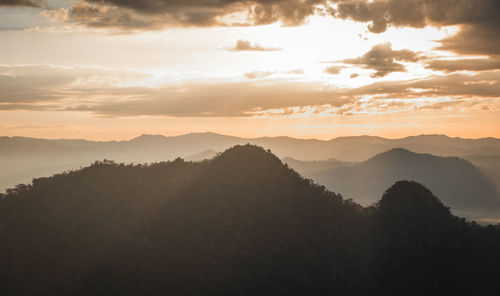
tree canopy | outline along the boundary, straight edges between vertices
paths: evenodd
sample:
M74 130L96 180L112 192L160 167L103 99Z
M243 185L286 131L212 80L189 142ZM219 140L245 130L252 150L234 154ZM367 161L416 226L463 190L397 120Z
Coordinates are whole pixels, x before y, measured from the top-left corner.
M484 294L497 288L496 277L500 259L500 230L498 226L483 227L456 217L425 187L415 182L401 181L390 187L376 205L365 208L304 178L284 164L269 151L250 145L234 146L211 160L200 162L173 161L146 165L126 165L104 160L82 169L35 180L30 185L19 185L0 197L0 285L7 295L365 295L395 294L418 295L429 292Z

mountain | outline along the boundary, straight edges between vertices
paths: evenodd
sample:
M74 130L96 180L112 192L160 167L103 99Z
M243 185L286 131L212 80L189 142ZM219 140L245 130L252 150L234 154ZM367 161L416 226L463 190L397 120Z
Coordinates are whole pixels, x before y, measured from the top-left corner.
M334 159L321 160L307 161L298 160L290 157L285 157L287 158L283 158L283 162L287 164L290 167L304 176L307 176L313 173L330 169L341 167L351 166L357 164L354 162L350 162L342 161Z
M0 196L0 284L5 295L368 295L419 295L432 293L449 294L466 293L480 296L497 288L496 272L500 259L500 226L482 227L454 216L426 187L414 182L399 182L390 187L376 205L364 208L302 177L282 163L275 155L259 147L244 145L231 148L210 161L186 162L179 158L174 161L145 165L128 165L107 161L94 162L91 166L46 178L35 179L32 184L19 185Z
M406 181L398 181L388 189L374 207L373 222L379 229L373 241L376 259L373 267L376 272L376 284L381 286L374 295L449 295L453 294L464 295L488 295L498 290L499 284L490 285L485 283L493 281L493 274L488 273L482 274L472 270L483 267L493 270L500 260L494 259L497 255L493 244L486 244L480 247L484 228L473 225L472 229L452 215L447 207L426 187L416 182ZM478 252L484 252L481 258L475 256L467 257L466 253L474 254ZM471 290L471 285L476 287ZM495 238L496 243L500 242Z
M145 163L172 160L178 157L187 158L207 150L222 151L236 145L249 143L270 149L279 157L291 157L298 160L309 161L331 159L331 158L349 162L359 162L396 147L400 147L421 153L429 153L442 156L464 156L469 155L500 156L500 139L489 138L479 139L470 139L452 138L441 135L426 135L396 139L387 139L379 137L365 136L335 138L331 140L301 139L281 137L244 138L208 133L194 133L179 136L167 137L160 135L143 135L128 141L117 141L101 142L81 140L53 140L16 137L0 137L0 191L16 184L30 182L32 178L45 176L62 171L56 168L73 169L89 165L96 159L111 159L118 162L137 163Z
M482 170L485 175L489 177L491 181L497 184L497 188L500 188L500 156L490 155L475 155L473 156L465 156L464 158L466 159Z
M379 193L395 182L401 180L413 180L423 184L437 194L441 200L451 207L453 211L465 216L477 218L486 213L496 217L500 216L500 194L494 184L477 168L468 161L455 157L440 157L427 154L420 154L399 148L376 155L368 160L353 166L335 168L312 173L307 176L330 189L340 193L344 196L352 198L357 202L364 204L370 204L378 200Z

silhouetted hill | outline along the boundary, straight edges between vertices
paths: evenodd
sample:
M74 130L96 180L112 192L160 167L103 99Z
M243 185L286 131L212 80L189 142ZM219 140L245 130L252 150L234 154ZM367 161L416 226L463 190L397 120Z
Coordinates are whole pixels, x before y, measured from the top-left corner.
M399 181L387 189L377 205L377 217L382 220L385 226L394 230L396 229L402 233L411 233L414 231L433 231L433 229L446 228L448 225L456 222L449 209L428 189L419 183L412 181Z
M232 147L212 160L199 162L186 162L179 158L173 161L146 165L127 165L106 161L97 162L83 169L36 180L31 185L19 185L0 197L0 285L5 295L394 295L450 294L465 293L480 295L497 288L496 273L500 256L500 231L497 226L481 227L453 216L428 189L414 182L398 182L387 191L379 203L369 208L364 208L303 178L285 165L269 151L250 145Z
M380 228L374 241L375 256L377 256L374 269L384 271L377 274L375 283L380 286L378 295L449 295L453 294L462 295L489 295L498 289L498 284L480 284L471 290L470 283L485 283L493 281L493 275L489 273L482 274L476 271L482 268L494 270L498 260L488 261L498 255L492 244L488 247L481 246L485 228L465 224L459 218L452 216L450 212L431 191L419 183L407 181L399 181L389 188L375 206L374 216L374 223ZM471 258L464 254L476 254ZM484 252L480 257L477 252ZM500 242L495 238L496 243Z
M396 139L387 139L379 137L365 136L335 138L329 141L310 139L296 139L288 137L266 137L249 139L210 133L193 133L179 136L167 137L160 135L143 135L128 141L118 141L100 142L80 140L51 140L16 137L0 137L0 190L13 186L18 183L29 182L34 177L40 177L45 175L34 174L41 168L55 168L51 173L58 173L57 167L69 167L74 169L91 164L96 159L112 159L119 162L136 163L142 163L172 160L178 157L187 158L207 150L222 151L236 145L248 143L258 145L271 150L279 157L293 157L294 159L310 161L334 158L343 161L356 162L365 160L375 155L396 147L400 147L417 152L446 156L484 155L493 156L500 156L500 140L492 138L472 139L451 138L443 135L426 135Z
M487 179L483 173L468 161L455 157L440 157L427 154L414 153L404 149L398 148L380 154L366 161L353 166L336 168L307 175L317 182L326 186L330 189L334 190L363 204L370 204L376 201L379 195L386 188L395 182L401 180L413 180L421 183L428 187L440 197L454 212L471 217L480 217L480 213L499 214L500 196L496 187Z

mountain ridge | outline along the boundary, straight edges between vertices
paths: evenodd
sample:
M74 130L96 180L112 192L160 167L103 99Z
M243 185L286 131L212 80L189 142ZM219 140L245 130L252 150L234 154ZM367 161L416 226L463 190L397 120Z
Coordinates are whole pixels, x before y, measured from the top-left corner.
M30 181L34 177L40 177L40 175L31 175L30 172L40 171L39 168L56 167L62 167L74 163L81 165L87 165L97 159L112 159L119 162L147 163L174 159L178 157L187 158L206 150L223 151L233 146L249 143L270 149L281 158L290 157L298 160L307 161L320 160L333 158L348 162L356 162L363 161L375 155L396 147L402 147L416 152L444 156L454 156L481 155L500 156L500 140L480 139L465 139L455 140L446 136L435 135L410 137L399 139L387 139L372 136L344 137L328 140L306 139L298 139L287 137L276 137L242 138L211 133L192 133L178 136L166 137L162 135L142 135L131 140L106 142L62 139L56 140L15 137L0 137L0 166L4 168L0 173L0 190L18 183ZM496 166L486 168L499 171ZM500 173L493 173L492 176L500 175ZM482 166L489 163L481 162ZM60 172L56 170L50 173Z
M482 172L467 160L457 157L442 157L429 154L415 153L403 148L396 148L377 155L363 162L347 167L339 167L310 173L306 176L334 191L338 192L359 202L366 205L375 202L377 198L377 194L394 182L401 180L414 180L427 186L454 210L469 217L473 216L482 211L499 214L500 210L500 195L498 189Z
M500 138L492 137L469 138L459 137L452 137L445 134L421 134L395 138L387 138L379 136L368 135L350 136L341 136L328 139L325 140L313 138L298 138L287 136L273 136L251 137L242 137L212 132L193 132L191 133L169 136L161 134L141 134L126 140L93 140L81 138L44 138L21 136L0 136L0 139L5 138L15 138L26 139L47 140L51 141L64 140L76 140L81 141L96 142L100 143L105 142L118 142L129 141L143 137L146 137L150 136L155 137L174 138L184 136L195 136L199 135L220 136L250 140L254 139L277 138L284 138L302 140L313 140L327 142L342 139L358 139L369 138L385 140L399 140L417 138L425 137L442 138L458 140L491 140L500 141Z
M452 215L427 188L414 182L398 182L385 191L378 204L365 208L302 177L268 150L251 145L236 145L211 160L200 162L187 162L179 158L173 161L143 165L122 164L109 161L97 161L90 166L50 177L35 179L31 185L20 185L0 195L0 255L0 284L4 293L16 295L218 295L402 295L421 295L436 291L441 294L465 292L476 296L495 288L494 273L499 264L500 228L494 226L482 227Z

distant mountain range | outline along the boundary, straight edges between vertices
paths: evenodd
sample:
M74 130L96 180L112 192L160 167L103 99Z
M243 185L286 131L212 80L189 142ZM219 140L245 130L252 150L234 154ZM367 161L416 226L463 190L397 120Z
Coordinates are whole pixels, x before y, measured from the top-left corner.
M181 159L148 165L129 165L100 161L82 169L35 180L29 185L20 185L0 195L0 285L3 295L247 295L286 295L290 296L349 295L488 295L498 290L498 267L500 263L500 225L480 226L457 217L426 187L415 182L400 181L378 191L379 201L375 206L363 207L304 178L281 162L279 158L260 147L246 145L230 148L209 161L187 162ZM371 166L383 175L381 168L394 169L385 163L409 163L418 170L436 161L435 169L449 169L450 180L456 180L454 171L468 169L472 165L458 159L440 159L427 155L417 155L399 148L352 167Z
M290 167L298 172L304 176L309 177L313 174L319 172L341 167L348 167L357 164L357 162L348 162L334 159L320 160L308 160L310 161L298 160L290 157L286 157L281 160Z
M212 157L218 152L223 151L234 145L250 143L269 149L280 158L291 157L299 162L289 159L284 161L299 171L312 170L317 166L325 165L325 169L350 163L363 161L378 154L398 147L421 153L428 153L441 156L456 156L465 157L473 155L472 162L481 164L481 168L493 180L500 175L500 166L490 166L491 162L483 160L487 157L491 158L500 157L500 139L493 138L473 139L452 138L442 135L425 135L394 139L369 136L343 137L325 141L312 139L298 139L286 137L243 138L209 133L195 133L178 136L168 137L158 135L143 135L128 141L116 141L102 142L82 140L53 140L17 137L0 137L0 191L17 184L30 182L32 178L46 176L66 170L77 169L90 164L96 160L111 159L119 162L134 163L145 163L172 160L179 157L194 161ZM328 160L325 162L313 162L319 160Z

